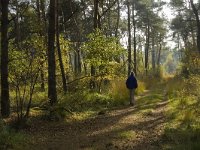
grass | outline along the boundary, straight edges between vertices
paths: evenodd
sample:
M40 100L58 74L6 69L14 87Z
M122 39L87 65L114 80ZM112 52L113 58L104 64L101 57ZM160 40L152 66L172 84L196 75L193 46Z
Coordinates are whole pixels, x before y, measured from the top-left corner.
M166 114L168 121L165 130L164 137L167 141L164 146L167 149L182 150L195 150L200 149L200 120L199 113L200 115L199 105L200 101L199 100L200 78L197 74L197 76L191 76L190 78L186 79L177 77L168 82L167 89L167 90L169 101L167 109Z
M136 132L132 130L128 130L130 131L123 131L119 133L118 134L119 138L125 139L129 139L134 140L136 137Z
M16 132L15 130L11 129L4 125L3 121L1 121L0 126L0 149L4 150L4 149L8 150L6 149L13 149L18 150L27 149L28 147L29 142L30 144L30 140L26 135L21 132Z

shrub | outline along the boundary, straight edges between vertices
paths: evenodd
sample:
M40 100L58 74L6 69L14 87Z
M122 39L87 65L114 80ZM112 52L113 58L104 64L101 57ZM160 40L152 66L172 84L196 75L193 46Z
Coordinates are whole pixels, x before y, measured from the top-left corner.
M199 97L200 97L199 93L200 87L200 76L198 75L191 75L186 78L183 78L177 77L171 80L169 80L169 84L167 86L168 93L169 97L168 110L165 115L169 115L168 119L168 128L166 128L165 134L167 138L172 142L169 143L173 144L174 142L173 148L176 149L199 149L200 147L200 141L199 143L200 135L200 120L199 116L200 112L199 107L200 101Z
M15 131L7 127L1 119L0 122L0 149L4 150L5 149L22 149L27 148L29 142L30 142L27 137L23 134Z

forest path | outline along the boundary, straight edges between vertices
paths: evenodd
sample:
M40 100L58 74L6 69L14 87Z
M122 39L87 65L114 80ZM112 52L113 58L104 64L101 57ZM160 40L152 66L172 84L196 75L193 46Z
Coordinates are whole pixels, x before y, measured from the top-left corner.
M147 91L142 95L137 97L136 106L132 107L128 106L111 110L108 110L105 114L101 115L96 115L95 117L80 121L66 122L60 123L44 121L39 121L33 124L29 132L33 138L33 141L30 149L45 150L88 150L112 150L116 149L127 150L158 150L162 149L162 136L164 132L164 128L166 121L164 114L167 102L167 100L165 99L163 90L156 90L152 91Z

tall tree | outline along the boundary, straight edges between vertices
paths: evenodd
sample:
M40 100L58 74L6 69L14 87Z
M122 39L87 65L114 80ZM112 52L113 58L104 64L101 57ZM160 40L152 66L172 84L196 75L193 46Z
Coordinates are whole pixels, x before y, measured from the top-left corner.
M134 51L134 70L136 76L137 74L137 68L136 53L136 26L135 11L135 0L134 0L132 4L132 14L133 26L134 30L133 35Z
M2 13L1 20L1 111L2 117L8 117L10 114L10 108L9 91L8 73L8 34L7 36L8 32L8 8L9 0L1 0L1 7L2 5L1 12Z
M55 17L56 11L56 0L50 0L49 9L49 19L48 36L48 96L50 103L51 106L53 106L57 103L57 99L56 82L56 77L55 70L56 72L55 55L55 46L54 48L55 40L55 25L56 15Z
M131 71L131 62L132 64L131 55L131 28L130 15L131 11L130 10L130 3L131 2L127 1L128 15L128 77L130 75Z
M36 9L37 14L38 18L38 22L40 29L39 34L41 35L39 36L44 36L44 42L46 46L47 44L47 42L46 29L47 31L46 26L46 21L45 21L46 19L43 20L44 17L47 18L44 16L43 15L43 10L44 12L43 8L44 9L43 7L44 3L43 5L44 1L43 0L39 1L41 0L37 0L36 3L37 8ZM42 69L40 70L41 84L41 90L44 91L45 91L44 75L44 70ZM42 64L42 68L44 68L44 64ZM44 59L42 56L41 59ZM42 27L43 24L43 29Z
M58 55L60 69L61 71L62 81L64 94L65 93L67 92L67 87L65 74L63 62L62 57L60 45L60 41L59 36L60 38L59 23L59 0L57 0L57 4L56 13L57 11L56 16L56 43Z
M93 16L94 30L95 30L99 28L100 28L100 23L99 8L99 0L94 0L94 18ZM93 77L94 76L96 71L94 65L91 65L91 76ZM91 87L91 89L95 88L95 83L94 79L91 79L90 85Z
M197 48L200 54L200 21L198 9L196 7L193 1L194 0L190 0L190 1L192 8L194 14L196 19L197 34Z

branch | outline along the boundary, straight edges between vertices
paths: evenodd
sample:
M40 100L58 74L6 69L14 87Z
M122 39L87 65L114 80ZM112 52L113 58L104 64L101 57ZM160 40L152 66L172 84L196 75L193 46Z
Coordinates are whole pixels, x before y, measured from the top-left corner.
M102 14L101 16L100 14L100 20L112 7L116 4L117 0L116 0L106 9L108 10L105 10Z
M11 14L12 18L8 21L9 23L14 20L15 20L17 16L12 15L12 12ZM29 2L27 2L26 8L24 10L21 14L23 15L27 9L29 5ZM18 11L17 9L16 11Z
M80 80L84 79L85 78L94 77L98 77L102 76L107 75L106 73L104 74L100 74L93 76L90 75L81 77L67 83L68 84L72 84L72 83L77 81Z

